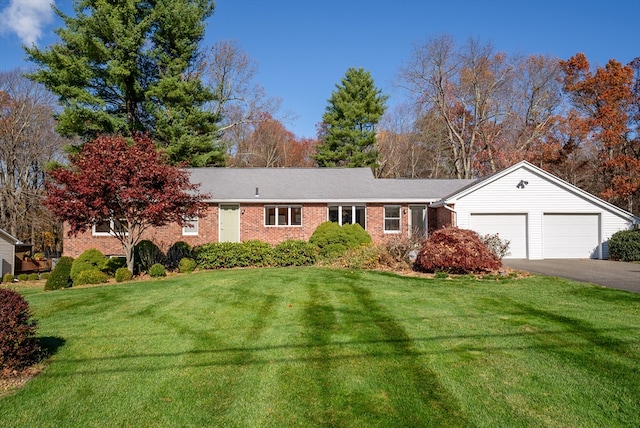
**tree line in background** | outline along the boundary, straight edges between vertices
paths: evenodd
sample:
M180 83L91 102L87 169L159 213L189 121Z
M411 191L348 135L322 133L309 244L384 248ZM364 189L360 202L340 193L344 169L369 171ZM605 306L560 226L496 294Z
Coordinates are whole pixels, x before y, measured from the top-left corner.
M315 139L297 137L285 127L294 115L282 111L280 99L268 96L256 80L257 65L235 42L221 41L209 47L201 46L205 19L213 13L213 2L205 0L125 1L114 6L88 0L74 3L75 17L56 11L66 25L56 31L61 41L42 50L35 47L25 49L36 68L25 74L18 70L0 73L0 228L42 250L55 250L59 228L42 204L46 166L51 161L63 162L83 144L105 134L132 137L144 131L173 165L251 167L371 166L378 177L435 178L474 178L491 174L524 158L571 183L637 214L640 208L640 57L625 66L612 58L604 67L592 68L582 53L566 60L537 55L511 57L474 38L460 46L447 34L417 45L409 59L399 69L396 85L406 93L406 100L387 110L388 97L376 86L369 71L350 67L331 93Z

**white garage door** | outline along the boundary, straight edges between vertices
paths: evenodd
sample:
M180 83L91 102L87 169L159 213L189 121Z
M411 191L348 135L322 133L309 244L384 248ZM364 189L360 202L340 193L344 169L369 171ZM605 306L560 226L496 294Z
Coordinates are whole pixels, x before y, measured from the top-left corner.
M527 218L526 214L470 214L470 229L475 231L481 235L492 234L498 233L501 239L510 241L509 254L504 258L527 258Z
M599 239L599 216L596 214L544 214L543 231L543 258L596 258L600 255L598 253Z

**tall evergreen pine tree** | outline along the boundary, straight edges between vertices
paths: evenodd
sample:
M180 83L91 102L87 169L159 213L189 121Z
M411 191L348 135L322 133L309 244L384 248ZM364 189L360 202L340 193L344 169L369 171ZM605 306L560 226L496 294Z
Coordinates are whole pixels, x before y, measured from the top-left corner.
M74 0L75 17L68 16L55 8L56 14L62 18L65 26L57 30L60 41L43 50L33 47L25 48L29 58L38 65L38 70L31 74L30 78L41 83L58 96L64 109L58 116L58 131L65 136L79 136L88 141L101 134L131 135L137 131L148 132L157 144L168 152L170 160L175 164L184 161L194 166L216 165L222 161L222 152L216 145L219 118L203 107L214 98L213 92L204 86L194 69L199 44L204 35L205 21L214 11L214 2L209 0L122 0L107 2L97 0Z
M320 167L355 167L376 166L379 154L375 146L376 133L375 126L379 121L385 110L385 103L388 97L375 87L371 74L363 69L349 68L341 82L328 100L329 103L323 116L324 130L315 158Z

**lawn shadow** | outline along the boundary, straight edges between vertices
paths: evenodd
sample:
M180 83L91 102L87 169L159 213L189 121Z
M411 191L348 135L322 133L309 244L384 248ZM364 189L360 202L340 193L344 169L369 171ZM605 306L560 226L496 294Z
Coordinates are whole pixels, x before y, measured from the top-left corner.
M57 353L60 348L65 345L66 341L65 339L59 337L49 336L43 337L37 337L37 342L41 350L41 355L43 359L49 358Z
M403 370L409 374L409 382L406 386L418 391L423 405L431 410L430 418L434 425L441 426L467 426L468 421L454 395L449 392L442 384L437 373L427 368L424 363L418 360L423 354L416 349L415 345L417 341L409 335L401 324L381 305L376 302L369 289L355 284L350 284L351 289L361 307L365 310L372 321L377 327L384 342L391 346L393 353L403 357ZM404 422L410 426L417 422L412 415ZM400 408L404 406L398 402Z

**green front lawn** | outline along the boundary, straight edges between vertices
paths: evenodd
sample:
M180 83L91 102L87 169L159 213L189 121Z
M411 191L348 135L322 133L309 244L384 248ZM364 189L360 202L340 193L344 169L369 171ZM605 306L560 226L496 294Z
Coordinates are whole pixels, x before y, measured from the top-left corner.
M488 427L543 426L579 427L640 426L640 295L545 277L503 280L405 278L385 273L311 268L293 269L259 269L203 272L161 280L49 292L33 289L23 290L40 324L39 334L47 345L57 348L48 368L19 391L0 398L0 426L13 427L261 427L320 426L351 427L484 426Z

